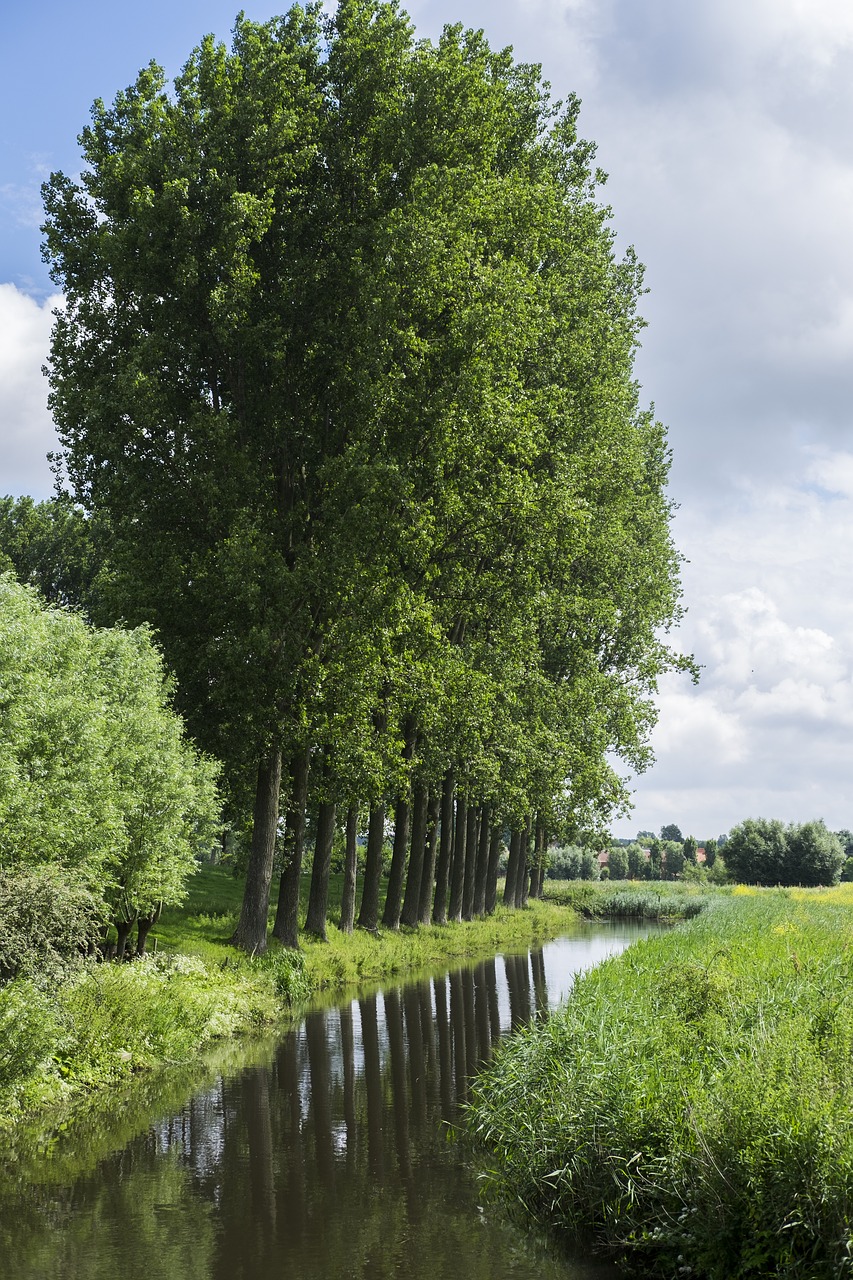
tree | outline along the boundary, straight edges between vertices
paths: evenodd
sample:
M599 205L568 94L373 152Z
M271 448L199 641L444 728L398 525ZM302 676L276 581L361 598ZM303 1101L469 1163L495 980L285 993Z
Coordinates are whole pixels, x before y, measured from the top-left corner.
M629 867L628 853L626 849L618 845L611 845L609 853L608 865L610 872L610 878L619 880L627 878Z
M835 832L835 834L841 843L847 857L853 856L853 833L848 829L842 829Z
M0 689L5 712L0 720L0 867L12 870L51 868L70 885L78 885L117 926L121 948L134 922L140 921L139 948L162 905L181 901L198 853L209 847L219 823L220 807L215 785L216 769L186 741L182 724L170 708L170 686L148 631L98 630L64 609L47 607L33 591L5 576L0 576Z
M660 839L664 841L674 841L683 842L683 837L680 829L676 824L672 823L662 826L660 834Z
M694 836L688 836L683 843L683 852L685 860L694 864L697 862L698 843Z
M725 850L726 865L730 876L738 882L769 885L785 883L786 837L784 825L779 820L748 819L732 829L726 841Z
M47 603L81 608L93 621L104 622L102 598L105 536L83 510L66 496L59 496L37 504L31 497L12 498L0 498L0 562L5 558L19 581L36 588Z
M405 801L413 777L434 797L453 770L459 807L520 832L563 817L577 830L598 832L628 798L611 756L642 770L649 762L655 680L663 670L691 666L667 647L666 631L680 616L677 554L671 542L665 431L639 404L633 367L643 273L632 252L617 261L591 146L577 136L578 101L554 107L538 71L490 49L482 34L450 26L436 44L416 41L409 21L393 2L342 0L332 18L312 7L260 25L239 17L230 49L205 39L171 89L153 64L109 107L98 101L82 138L85 172L78 183L56 173L46 186L46 255L67 302L55 325L51 357L52 402L74 498L109 524L112 591L121 616L154 624L179 683L180 706L199 741L223 760L232 808L256 802L246 895L235 939L249 950L263 950L279 810L286 807L291 838L275 931L293 945L304 813L312 762L333 754L325 804L364 803L372 817L359 923L376 927L385 811ZM451 913L473 911L487 833L474 842L474 817L449 866ZM433 852L418 828L408 916L419 919ZM404 837L402 808L389 918L396 920ZM321 900L326 843L318 847L317 901ZM419 757L401 766L410 732Z
M664 841L662 869L667 879L675 880L680 876L684 869L686 861L682 843L678 840Z
M830 885L838 883L845 860L845 851L838 837L827 829L823 821L812 821L789 827L786 834L785 883L809 886Z
M712 838L705 841L704 847L705 851L705 865L709 870L713 867L717 857L718 848L716 840Z

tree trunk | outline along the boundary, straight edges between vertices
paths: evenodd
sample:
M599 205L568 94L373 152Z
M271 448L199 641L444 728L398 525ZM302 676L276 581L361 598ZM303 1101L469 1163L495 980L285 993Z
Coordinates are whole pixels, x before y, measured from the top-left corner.
M493 914L496 908L497 896L497 882L498 878L502 830L499 824L492 829L489 848L487 878L485 902L485 911L487 915Z
M123 960L125 956L128 938L135 922L135 915L127 920L114 920L114 924L117 934L117 942L115 948L114 956L116 960Z
M517 830L512 830L510 839L509 856L506 875L503 898L504 905L514 907L516 903L516 885L520 854L521 832Z
M425 847L428 798L428 788L420 779L414 784L412 808L413 812L411 846L404 901L400 921L407 926L415 926L418 922L419 900Z
M515 896L515 905L520 908L526 907L528 899L529 871L528 872L532 823L529 816L524 829L521 834L521 838Z
M371 810L369 822L367 852L361 903L358 920L358 926L375 932L378 926L380 881L381 877L385 819L385 807L383 803Z
M394 825L395 829L391 863L382 922L385 926L395 930L399 928L404 879L408 846L411 813L410 800L410 786L407 779L405 792L398 797L395 807ZM407 717L404 735L403 759L408 764L413 758L417 742L417 736L412 719Z
M403 884L408 846L410 822L410 805L408 795L398 798L395 808L395 827L392 858L382 921L383 925L395 930L399 928L403 891Z
M465 861L465 841L467 806L465 795L460 793L457 797L451 875L450 904L447 918L452 921L461 921L463 897Z
M272 934L284 945L293 948L298 947L298 923L301 875L303 855L310 752L306 747L295 755L292 762L293 793L287 816L286 846L290 855L280 878L278 905Z
M530 890L530 896L535 899L541 899L542 893L544 870L544 852L546 840L544 828L541 822L537 822L534 847L533 870L531 875Z
M316 838L307 916L304 930L326 942L326 926L332 850L335 828L335 819L336 807L334 802L327 801L320 804L318 812Z
M162 902L159 902L154 910L148 916L139 916L137 920L137 937L136 954L139 958L144 955L146 951L147 938L152 927L156 924L160 917L162 910Z
M439 833L439 818L442 801L442 793L436 792L430 797L427 815L427 844L422 873L418 912L418 922L423 925L429 925L432 902Z
M270 892L278 822L281 781L281 752L277 749L259 761L258 770L251 847L239 922L231 939L231 944L253 954L265 952Z
M453 824L455 783L453 769L449 768L446 772L443 785L441 807L441 835L436 870L436 882L432 918L434 923L443 924L447 922L447 899L453 844Z
M475 871L473 912L475 916L480 917L485 914L485 904L489 854L490 819L491 809L489 805L484 805L481 810L479 828L479 838Z
M476 806L470 804L467 814L465 841L465 857L462 918L469 922L473 916L473 910L476 868L478 848L478 810Z
M352 804L347 812L345 864L341 906L340 930L344 933L352 933L354 921L357 874L357 847L358 805Z

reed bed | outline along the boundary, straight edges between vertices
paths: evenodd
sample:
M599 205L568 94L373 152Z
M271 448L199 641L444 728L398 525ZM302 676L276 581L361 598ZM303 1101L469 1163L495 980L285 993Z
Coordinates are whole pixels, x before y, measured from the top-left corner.
M581 1240L637 1275L735 1280L772 1276L822 1279L853 1275L853 885L825 891L749 891L713 898L692 922L640 943L578 980L565 1010L513 1038L477 1086L469 1123L489 1155L484 1179L504 1204L575 1242Z

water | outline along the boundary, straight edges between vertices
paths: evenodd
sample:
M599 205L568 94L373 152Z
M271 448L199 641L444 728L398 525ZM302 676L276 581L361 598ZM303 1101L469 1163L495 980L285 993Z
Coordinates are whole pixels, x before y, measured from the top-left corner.
M554 1258L481 1206L467 1145L453 1134L471 1080L504 1034L553 1008L567 994L575 973L622 949L648 928L622 924L586 926L535 951L503 957L362 996L335 1009L313 1011L255 1064L217 1078L213 1086L146 1128L79 1177L62 1177L45 1158L42 1178L29 1175L0 1203L0 1276L26 1280L347 1280L460 1280L584 1280L607 1274L583 1262Z

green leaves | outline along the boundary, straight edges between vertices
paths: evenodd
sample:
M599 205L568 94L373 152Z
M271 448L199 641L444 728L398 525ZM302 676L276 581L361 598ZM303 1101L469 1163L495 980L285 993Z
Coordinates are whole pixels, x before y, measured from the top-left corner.
M197 853L208 849L220 817L215 768L184 740L182 725L169 707L169 690L158 654L146 631L92 630L76 615L43 605L33 592L4 577L0 580L0 869L54 867L110 912L131 918L138 911L151 911L159 903L180 901Z
M577 138L578 101L555 107L537 69L490 49L482 34L448 26L437 43L415 40L409 19L393 2L343 0L332 17L296 6L269 24L238 19L231 48L203 40L170 90L153 64L113 105L95 104L79 184L55 174L46 188L46 253L68 302L53 331L51 395L72 487L89 511L109 513L116 613L155 626L179 682L177 698L199 740L223 759L234 796L271 743L290 751L333 745L340 792L364 800L406 784L399 771L403 723L417 723L419 766L435 781L453 764L466 788L519 823L535 808L551 820L599 830L626 793L608 758L646 767L656 679L663 670L688 666L662 638L679 616L678 557L670 542L665 432L639 405L632 369L643 275L632 252L617 261L589 145Z

